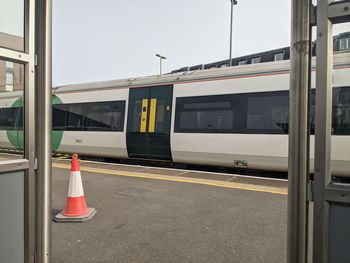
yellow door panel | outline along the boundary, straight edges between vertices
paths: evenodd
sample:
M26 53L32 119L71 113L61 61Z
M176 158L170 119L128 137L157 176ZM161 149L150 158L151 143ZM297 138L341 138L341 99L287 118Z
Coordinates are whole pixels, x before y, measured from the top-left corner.
M156 111L157 105L157 99L151 99L150 112L149 128L149 132L152 133L154 133L155 129Z

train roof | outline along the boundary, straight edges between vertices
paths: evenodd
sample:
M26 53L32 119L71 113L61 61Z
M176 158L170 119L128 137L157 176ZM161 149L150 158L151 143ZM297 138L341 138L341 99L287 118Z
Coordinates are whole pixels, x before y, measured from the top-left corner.
M214 79L219 79L232 78L244 76L248 76L272 74L277 74L283 72L288 72L290 61L283 60L283 61L244 65L235 67L219 68L215 68L204 70L197 70L175 73L142 77L96 82L58 86L53 88L53 94L64 92L62 93L73 91L88 91L108 89L113 89L128 88L150 86L157 86L188 82L209 80ZM334 54L334 66L350 66L350 52L339 52ZM314 66L315 64L315 58L311 59Z
M18 91L8 92L0 92L0 97L3 99L16 99L23 96L23 90L16 90Z
M122 79L88 83L67 85L54 87L52 92L57 93L69 91L86 90L107 89L111 88L115 89L120 88L141 87L145 86L164 85L184 82L193 81L198 81L207 79L231 77L237 75L248 75L260 73L270 73L289 70L289 61L282 61L278 62L268 63L250 65L246 65L238 67L223 68L219 68L204 70L196 70L183 72L149 76L143 77Z

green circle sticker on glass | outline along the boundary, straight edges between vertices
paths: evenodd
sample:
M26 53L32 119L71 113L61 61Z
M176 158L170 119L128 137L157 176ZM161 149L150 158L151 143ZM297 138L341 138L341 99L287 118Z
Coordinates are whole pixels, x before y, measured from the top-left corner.
M15 115L16 117L14 121L14 125L12 130L7 130L7 136L10 142L15 149L19 150L23 150L24 138L23 129L24 125L23 110L23 97L20 97L22 98L18 98L12 105L11 108L16 108ZM55 152L58 148L60 145L63 135L63 131L52 131L52 151ZM59 97L53 95L52 103L53 105L58 104L62 104L62 102Z

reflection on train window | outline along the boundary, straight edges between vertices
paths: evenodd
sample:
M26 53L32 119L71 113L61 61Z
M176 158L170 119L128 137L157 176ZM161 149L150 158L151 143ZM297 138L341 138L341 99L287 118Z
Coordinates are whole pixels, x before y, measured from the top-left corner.
M14 112L13 109L15 108L0 108L0 128L1 130L5 130L12 129L15 118Z
M288 134L289 114L289 103L288 92L270 92L272 93L249 94L247 100L247 114L246 119L247 123L246 128L249 130L254 130L258 131L263 130L270 131L271 133L275 133Z
M67 125L67 130L82 130L83 128L83 124L84 114L83 116L84 108L87 106L83 104L69 104L71 105L67 105L68 118Z
M16 147L20 150L23 146L23 137L24 114L23 110L24 100L23 96L24 84L24 65L17 63L0 59L0 130L14 131L7 134L11 137L12 146ZM1 40L1 35L0 38L0 46L2 45ZM0 18L2 11L4 10L0 10ZM18 133L15 131L19 131Z
M310 105L310 113L309 111L310 119L310 134L313 135L314 135L315 131L316 120L315 119L316 115L315 109L316 111L315 104L315 89L313 89L311 90Z
M339 88L333 88L333 96L332 129L332 135L350 135L350 87L343 87ZM316 123L315 116L315 109L316 99L315 90L313 89L311 93L310 114L310 125L311 135L315 134L315 127Z
M23 109L19 107L13 107L9 108L0 108L0 130L23 130Z
M53 130L90 131L123 131L125 106L125 101L114 101L110 102L103 102L85 103L67 104L53 105Z
M100 102L101 103L95 103L89 104L86 117L86 126L88 130L103 130L108 129L115 130L120 129L121 125L121 112L117 110L117 104Z
M196 97L178 98L177 101L175 123L175 132L200 132L207 133L220 132L227 133L237 131L239 124L239 116L238 112L239 105L238 96L232 95L217 95L213 96L206 96Z
M337 88L333 90L333 126L332 131L334 135L349 135L350 133L350 88Z
M135 100L134 103L134 109L133 113L134 113L132 120L132 124L131 131L135 132L139 132L140 130L142 110L142 100Z
M169 128L169 125L166 125L164 124L169 122L165 122L166 113L165 115L166 107L166 100L164 99L157 99L156 116L155 128L155 132L168 132Z
M184 104L183 108L186 109L212 109L225 108L229 108L231 107L231 103L230 101L226 101L222 102L218 101L216 102L205 102L199 103L201 102L195 103L188 103Z
M218 130L233 129L233 110L199 110L197 111L185 111L181 113L179 127L180 129L203 130Z
M68 112L67 113L67 108L65 104L61 104L57 105L53 105L53 129L56 130L66 130L66 116Z

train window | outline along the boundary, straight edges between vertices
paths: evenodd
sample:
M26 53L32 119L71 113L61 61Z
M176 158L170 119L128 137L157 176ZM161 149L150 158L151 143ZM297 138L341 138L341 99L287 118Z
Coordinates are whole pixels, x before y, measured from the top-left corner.
M78 131L84 130L83 129L84 114L86 114L86 104L68 104L67 107L67 115L68 113L67 120L67 130Z
M261 62L261 57L256 57L251 59L251 64L256 64Z
M53 110L52 114L53 114L52 120L52 124L53 130L65 130L66 128L66 121L67 109L66 105L62 104L55 104L57 105L53 105Z
M14 128L14 124L16 119L16 113L15 108L0 108L0 129L3 130L11 130Z
M181 113L180 118L179 128L183 130L200 130L204 131L215 130L213 131L220 130L233 130L233 110L199 110L197 111L185 111Z
M184 109L213 109L226 108L230 108L231 106L231 101L227 101L219 102L221 101L218 101L214 102L203 102L189 103L185 103L183 106Z
M0 108L0 130L22 130L23 128L23 108L19 107L11 107L9 108Z
M187 98L178 98L176 106L175 127L175 132L212 133L228 133L237 131L239 124L239 101L238 96L232 95L218 95L214 96L191 97Z
M340 88L333 88L333 97L332 130L332 135L350 135L350 87L344 87ZM310 117L310 128L312 136L315 132L315 103L316 105L315 96L315 90L312 90L311 93Z
M110 102L79 103L71 104L63 104L53 105L53 130L88 131L123 131L125 107L125 101L114 101Z
M246 128L247 133L273 133L286 134L288 133L289 119L289 101L288 92L269 92L267 93L253 93L247 95L247 101Z
M87 106L88 107L87 111L85 129L91 131L104 131L108 130L117 131L121 131L123 128L123 124L124 122L122 117L124 114L125 102L124 105L119 105L122 103L112 102L99 102L97 103L92 103Z
M141 119L142 100L135 100L134 103L134 108L132 122L131 131L134 132L138 132L140 131Z
M164 99L157 99L156 115L155 124L155 132L164 133L164 132L168 132L169 128L169 125L165 125L168 123L166 119L166 111L168 106L166 104L167 101Z
M344 50L350 49L350 36L348 36L341 38L339 41L339 48L342 52Z
M15 108L15 110L16 114L15 112L16 119L15 124L15 130L23 130L24 119L23 112L23 107L19 107Z
M332 131L334 135L349 135L350 133L350 87L346 87L348 88L335 88L333 91L333 124Z
M282 61L284 58L284 52L279 52L281 53L275 53L274 56L274 61Z
M222 133L228 132L233 133L272 134L288 134L289 124L289 98L288 91L252 93L245 94L208 96L184 98L178 98L176 102L175 132L190 132L199 133L203 132ZM332 135L350 135L350 87L333 88L333 114ZM315 131L315 90L311 90L310 107L310 129L312 135Z

